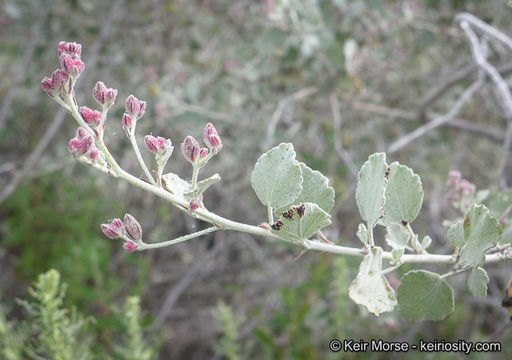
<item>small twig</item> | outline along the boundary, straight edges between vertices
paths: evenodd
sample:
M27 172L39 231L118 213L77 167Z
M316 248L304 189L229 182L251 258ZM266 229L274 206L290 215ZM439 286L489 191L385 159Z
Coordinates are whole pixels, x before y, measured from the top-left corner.
M440 276L441 279L445 279L449 277L455 276L462 273L466 272L473 269L470 267L467 268L452 270Z
M498 178L502 189L507 187L506 179L504 175L512 143L512 95L507 84L495 67L490 64L486 59L483 49L475 33L469 24L470 21L476 27L480 29L484 28L486 34L506 43L512 50L512 41L509 37L483 22L477 18L470 14L465 13L458 16L456 21L460 21L460 26L465 33L471 45L473 57L478 66L489 76L496 86L507 121L507 127L505 135L505 139L498 169Z
M428 132L451 121L459 112L464 104L472 97L475 92L483 86L484 82L484 76L479 76L478 80L465 90L460 96L449 111L445 114L425 124L394 142L389 146L388 153L391 154L410 144L410 143L426 134Z
M353 176L357 177L358 170L352 159L342 144L342 137L341 132L342 120L339 102L336 95L334 93L330 95L329 99L331 107L333 122L334 133L333 138L336 152L340 158L345 164Z
M277 125L285 109L289 104L293 102L298 101L311 95L317 92L319 90L315 87L307 87L296 92L290 95L279 101L269 123L267 127L267 131L266 140L264 143L264 147L267 148L271 146Z
M459 23L466 22L470 23L477 31L486 35L493 39L497 40L508 47L512 50L512 39L504 33L493 27L484 22L475 16L469 13L460 13L455 17L455 21Z
M170 240L162 242L147 244L149 243L144 243L137 245L139 246L138 250L144 250L151 249L160 248L177 244L209 233L219 230L219 228L214 226L203 230L192 233Z

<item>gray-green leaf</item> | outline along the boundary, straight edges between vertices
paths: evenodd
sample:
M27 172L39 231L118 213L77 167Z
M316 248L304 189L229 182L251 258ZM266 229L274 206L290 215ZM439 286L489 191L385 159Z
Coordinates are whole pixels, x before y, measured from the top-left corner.
M447 237L450 242L457 248L461 248L464 244L464 230L463 226L461 222L457 222L459 223L451 224L447 231Z
M370 231L374 227L377 221L383 214L383 206L385 202L385 196L384 196L387 179L386 178L386 172L388 167L386 161L386 155L383 153L375 153L368 158L361 168L358 174L358 182L356 190L356 200L361 216L368 224Z
M397 291L399 309L403 316L412 321L433 320L441 320L454 311L454 302L453 291L446 281L440 278L438 274L423 270L417 271L410 271L403 276L399 287Z
M265 206L269 206L273 208L279 208L294 201L301 192L303 179L301 175L301 170L299 165L295 158L296 155L292 144L286 144L282 143L260 156L256 163L251 176L251 184L259 199Z
M496 218L491 216L488 209L483 205L472 205L465 217L463 225L464 229L464 240L465 244L460 253L458 264L462 267L476 267L482 264L485 260L485 253L497 244L501 237L503 231Z
M363 244L366 247L368 243L368 231L364 223L360 223L357 230L356 234L358 238Z
M288 210L293 205L307 202L316 203L321 208L328 213L330 212L334 205L334 201L335 193L333 188L329 184L328 178L318 171L310 169L305 163L300 162L299 165L300 165L303 179L302 187L302 191L298 197L294 201L287 205L278 209L278 213Z
M485 297L487 294L487 287L489 280L488 276L486 272L483 268L478 267L473 269L470 274L468 278L467 283L469 289L471 293L475 296Z
M379 247L373 247L369 254L365 256L359 267L359 271L356 277L353 281L349 289L349 295L352 300L358 304L365 306L369 311L377 316L384 312L392 311L397 303L394 291L391 287L386 279L381 273L382 267L382 249Z
M410 238L410 233L403 225L396 223L392 223L386 227L387 232L385 238L386 242L393 248L405 248Z
M221 180L220 176L218 174L214 174L214 175L208 178L198 182L196 185L196 189L192 191L185 192L185 196L188 198L192 199L196 199L203 193L212 185L217 182Z
M397 162L393 162L389 167L389 175L385 193L386 200L384 206L384 217L382 221L386 224L395 223L400 223L404 222L411 223L417 216L421 207L423 198L423 193L421 181L419 175L415 174L409 167L402 165Z
M184 199L185 198L184 194L190 190L190 184L186 181L182 179L177 175L173 173L168 173L163 176L163 181L164 185L168 191L177 196Z
M272 225L272 232L287 241L294 242L307 239L323 228L331 224L330 216L316 204L312 203L304 203L290 208L289 210L281 214L280 218Z

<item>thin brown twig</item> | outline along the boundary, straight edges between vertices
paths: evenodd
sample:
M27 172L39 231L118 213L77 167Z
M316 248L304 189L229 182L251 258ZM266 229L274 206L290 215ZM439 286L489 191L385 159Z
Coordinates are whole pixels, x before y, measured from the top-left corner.
M358 170L351 157L342 144L342 133L341 135L342 120L339 101L338 101L337 97L333 92L329 97L331 107L333 123L334 133L333 137L334 141L334 145L336 152L340 158L345 164L354 177L357 177Z
M505 139L499 164L497 174L500 186L503 189L507 187L507 182L504 175L510 152L510 148L512 144L512 95L507 84L496 68L487 61L483 49L477 36L470 25L470 20L472 25L480 29L484 28L486 35L493 37L507 44L512 50L512 41L509 37L483 22L470 14L465 13L455 18L460 22L460 26L465 33L470 43L472 53L474 60L481 70L485 72L494 83L499 96L504 113L507 120L507 126L505 134Z
M415 130L407 134L391 144L387 151L390 154L395 152L408 145L415 140L423 136L430 131L451 121L459 112L463 106L473 95L477 91L484 85L484 76L479 76L478 80L476 81L463 92L447 113L421 126Z

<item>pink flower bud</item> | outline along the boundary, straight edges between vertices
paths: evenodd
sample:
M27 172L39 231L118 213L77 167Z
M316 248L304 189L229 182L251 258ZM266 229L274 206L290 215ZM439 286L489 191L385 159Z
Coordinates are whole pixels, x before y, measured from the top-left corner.
M72 90L72 80L70 76L66 73L60 70L59 71L61 79L61 92L63 96L67 96L67 95L71 94Z
M98 161L99 155L99 151L96 147L92 152L91 150L90 156L89 156L92 162L95 163Z
M200 147L199 144L196 139L191 136L187 136L184 140L184 141L181 145L181 149L184 156L189 162L194 163L196 160L198 156L200 151Z
M459 183L461 179L461 173L457 171L450 171L449 174L449 178L447 184L447 186L457 186Z
M476 192L476 186L465 179L463 179L460 183L459 193L463 196L474 196Z
M123 249L127 251L128 252L132 252L136 250L138 248L136 244L132 242L125 242L123 245Z
M146 102L138 100L135 96L131 95L127 98L126 103L126 109L127 113L133 116L137 119L141 118L144 115L146 106Z
M209 151L207 148L201 148L200 150L199 157L202 159L206 157L208 155Z
M62 87L63 78L62 76L62 72L59 68L52 73L52 82L53 86L56 91L60 91Z
M58 91L57 91L54 89L52 79L48 78L49 77L44 77L41 83L41 85L44 91L51 97L55 97L58 95Z
M189 208L191 212L192 212L196 211L199 207L199 202L196 200L192 200L191 202L190 200Z
M105 235L111 239L115 239L120 237L124 235L124 227L122 222L120 219L116 218L109 223L107 224L101 224L101 229Z
M75 137L78 139L83 139L85 137L89 136L88 132L83 128L81 127L79 127L76 132Z
M76 56L76 57L80 58L81 54L81 45L74 42L69 42L61 41L58 45L58 54L59 58L62 54L68 54L72 56Z
M127 235L133 240L136 241L140 241L142 238L142 231L141 227L139 223L133 216L129 214L125 214L124 220L124 224Z
M144 138L145 144L148 150L154 153L154 154L163 155L167 150L167 142L165 138L161 137L155 137L151 135L146 135Z
M117 89L107 88L103 82L98 81L93 89L93 95L97 102L101 105L109 108L115 101L118 93Z
M73 77L77 77L83 70L85 65L84 64L79 58L76 58L66 53L64 53L60 56L59 60L61 65L62 70L70 76Z
M86 106L83 106L79 108L79 112L83 119L86 123L94 128L96 128L100 123L102 118L102 114L98 111L94 110L91 109Z
M221 149L223 145L221 140L215 128L212 123L209 123L205 126L203 134L203 139L205 143L208 147L214 154L218 153Z

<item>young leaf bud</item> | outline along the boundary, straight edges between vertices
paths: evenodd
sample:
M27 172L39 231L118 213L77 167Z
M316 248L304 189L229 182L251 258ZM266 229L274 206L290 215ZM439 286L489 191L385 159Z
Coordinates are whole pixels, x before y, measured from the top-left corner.
M204 142L213 153L216 154L220 151L223 145L221 140L213 124L212 123L208 123L204 128L203 137Z
M200 148L199 144L196 139L191 136L187 136L184 140L184 141L181 145L181 149L184 156L189 162L194 163L198 157L199 156Z
M132 240L137 241L141 241L142 237L142 231L141 227L139 223L133 216L129 214L125 214L124 221L124 225L126 232L126 233Z
M124 235L124 227L122 222L120 219L116 218L109 223L107 224L101 224L101 229L105 235L111 239L116 239Z

